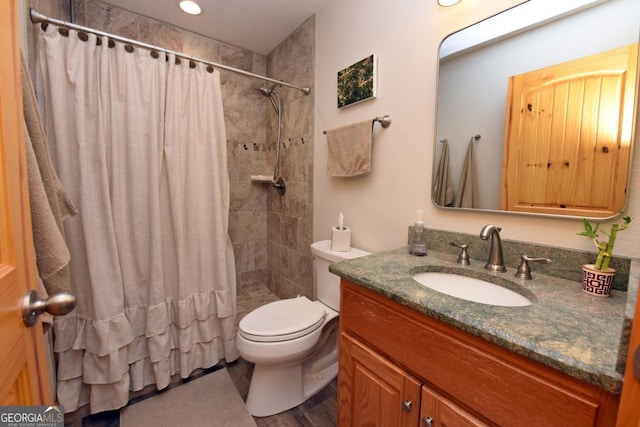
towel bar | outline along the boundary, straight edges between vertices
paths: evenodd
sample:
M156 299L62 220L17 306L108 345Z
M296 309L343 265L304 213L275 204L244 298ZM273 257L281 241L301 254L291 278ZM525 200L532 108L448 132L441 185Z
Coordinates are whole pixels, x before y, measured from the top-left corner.
M479 141L481 139L481 135L479 134L478 134L473 137L476 141ZM443 139L439 141L442 143L444 142L447 141L447 139Z
M376 117L371 121L374 122L379 122L383 128L387 128L390 127L392 120L390 116L389 115L385 115L383 116ZM328 132L324 129L323 134L325 134Z
M389 115L385 115L381 117L377 117L372 120L375 122L379 122L383 128L387 128L390 127L392 120L390 116Z

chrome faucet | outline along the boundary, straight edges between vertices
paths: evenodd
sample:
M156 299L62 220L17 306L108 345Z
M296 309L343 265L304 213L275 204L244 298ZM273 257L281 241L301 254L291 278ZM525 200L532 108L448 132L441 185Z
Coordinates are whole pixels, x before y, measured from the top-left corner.
M505 272L506 268L504 264L503 253L499 232L501 231L501 228L488 224L481 229L480 236L482 240L487 240L491 237L491 246L488 260L484 268L488 270L501 272Z

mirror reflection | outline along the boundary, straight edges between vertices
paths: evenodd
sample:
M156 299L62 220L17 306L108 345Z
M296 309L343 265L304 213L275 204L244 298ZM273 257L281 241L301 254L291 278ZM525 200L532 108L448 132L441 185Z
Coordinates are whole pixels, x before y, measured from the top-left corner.
M434 151L433 202L439 206L572 216L607 217L615 215L625 204L625 191L629 174L635 113L638 38L640 26L640 5L634 0L585 1L578 7L574 1L532 0L452 35L443 42L440 52L436 141ZM530 22L518 23L517 13ZM560 3L564 10L551 10Z

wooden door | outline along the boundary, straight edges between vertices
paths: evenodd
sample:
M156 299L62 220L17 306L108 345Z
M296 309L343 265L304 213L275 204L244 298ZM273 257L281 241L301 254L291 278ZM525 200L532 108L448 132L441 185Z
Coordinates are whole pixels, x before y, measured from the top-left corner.
M420 412L421 425L425 427L487 427L488 425L475 417L460 407L450 400L445 398L437 393L424 386L423 385L422 392L421 414Z
M340 357L339 361L340 369L338 383L338 424L343 427L356 427L360 426L379 427L414 427L418 425L420 408L420 382L401 369L346 333L341 333L340 340Z
M53 405L47 374L42 327L40 321L32 328L25 327L22 318L21 307L22 299L29 289L36 289L36 278L31 226L24 145L24 129L20 77L18 17L16 0L1 0L0 5L0 51L2 55L0 62L0 338L2 342L0 348L0 405Z
M638 43L628 46L519 75L510 77L509 84L502 180L501 209L505 210L579 216L606 217L615 215L624 207L632 138L638 52Z
M640 375L640 355L638 360L634 361L635 352L640 352L640 298L638 298L636 305L635 315L632 328L629 354L627 358L623 387L616 426L619 427L640 427L640 377L635 374L634 368L638 370L638 375Z

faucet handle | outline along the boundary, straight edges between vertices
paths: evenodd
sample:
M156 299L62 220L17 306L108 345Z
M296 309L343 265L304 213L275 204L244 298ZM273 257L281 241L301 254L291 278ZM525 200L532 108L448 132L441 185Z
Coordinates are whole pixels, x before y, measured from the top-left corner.
M532 279L531 270L529 266L529 262L535 263L546 264L552 263L552 260L547 258L536 258L530 257L525 254L521 254L521 262L516 272L515 277L530 280Z
M464 244L459 244L455 242L450 242L450 245L461 249L458 258L456 262L463 265L470 265L470 262L468 252L468 245Z

